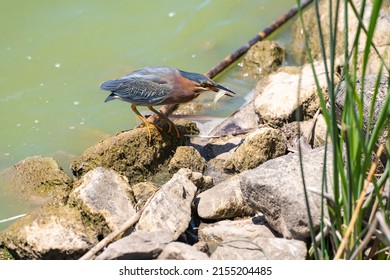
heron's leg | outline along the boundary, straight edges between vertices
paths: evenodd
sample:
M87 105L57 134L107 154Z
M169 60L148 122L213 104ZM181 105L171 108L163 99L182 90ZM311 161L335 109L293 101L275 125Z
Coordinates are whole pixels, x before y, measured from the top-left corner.
M169 126L168 133L170 133L172 128L172 126L175 130L178 139L180 136L180 134L177 127L166 115L155 109L151 106L148 106L149 110L150 110L158 115L163 119L165 120L165 121L168 125Z
M141 112L139 112L134 104L133 105L132 103L131 108L142 122L143 122L146 127L148 132L148 136L149 142L151 141L151 137L150 128L151 127L157 130L158 132L157 126L152 123L147 122L147 121L144 116L139 113Z

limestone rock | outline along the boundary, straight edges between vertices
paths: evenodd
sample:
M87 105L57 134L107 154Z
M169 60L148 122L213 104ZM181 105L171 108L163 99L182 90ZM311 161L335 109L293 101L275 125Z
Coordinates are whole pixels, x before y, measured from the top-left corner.
M369 120L372 101L374 100L374 93L376 84L377 76L376 74L366 75L364 82L363 99L363 116L364 120L363 129L367 134L368 120ZM389 77L382 76L378 85L378 91L375 97L375 103L372 114L372 122L369 133L373 133L374 126L378 119L380 111L381 111L384 105L388 92L389 85L388 81ZM339 91L336 98L336 107L338 115L338 120L340 123L342 113L344 109L344 104L346 95L345 82L346 81L342 81L340 87ZM386 142L388 138L390 127L390 121L388 121L385 127L382 128L382 132L380 137L379 142L386 145ZM359 92L362 86L362 81L358 79L356 83L357 87L356 90Z
M320 107L320 102L317 93L315 81L311 65L306 65L301 68L285 67L277 73L269 75L266 81L261 81L256 87L256 96L254 102L255 110L265 122L273 125L280 126L284 123L306 119L312 117ZM316 62L315 67L320 87L327 99L327 89L328 85L323 62ZM336 79L335 83L339 82Z
M92 224L96 231L105 236L113 231L131 217L136 212L133 206L134 200L129 184L125 178L112 170L108 170L102 167L98 167L90 171L86 174L75 184L76 186L70 196L69 203L76 206L81 212Z
M184 260L205 260L209 259L208 255L204 253L199 251L195 248L194 247L184 243L178 242L170 242L164 249L158 257L158 259Z
M281 131L279 130L267 127L262 127L247 135L244 141L232 154L225 164L225 169L238 171L240 172L257 167L260 164L268 160L285 154L287 147L285 137Z
M154 196L143 212L136 226L137 230L150 231L155 231L162 230L171 232L173 236L173 240L176 240L188 227L191 217L191 205L197 190L196 186L184 175L180 174L175 174L170 181L163 185L160 189Z
M124 132L108 138L88 149L80 156L74 159L71 165L72 172L78 178L96 167L104 167L108 169L112 169L128 178L130 184L134 184L149 178L159 170L159 166L165 162L172 154L178 145L180 145L182 140L178 139L175 133L169 134L164 130L159 134L154 130L152 130L152 139L150 143L148 140L147 128L139 128Z
M281 238L267 237L259 237L250 242L240 240L224 243L219 245L210 258L214 260L268 260L266 259L275 260L305 260L307 253L306 243L298 240L289 240Z
M80 213L74 208L70 208L66 206L57 208L49 206L35 210L19 220L13 223L3 235L3 240L5 248L17 259L78 259L90 249L93 245L97 243L97 239L94 237L94 233L84 226Z
M136 184L131 187L134 197L136 203L136 207L137 209L141 209L150 197L154 195L158 190L161 187L151 182L141 182Z
M201 173L197 172L194 172L189 169L185 168L182 168L176 173L186 176L190 181L194 183L198 190L198 192L201 192L211 188L213 185L213 178L209 176L205 176Z
M310 237L309 223L305 201L300 168L299 154L289 154L269 161L252 170L247 171L240 174L241 182L241 189L246 202L254 209L264 214L267 221L273 229L282 234L285 238L304 239ZM308 188L321 191L325 146L303 154L302 162L304 167L305 183ZM318 231L321 217L321 200L320 196L308 191L308 196L314 229ZM327 182L333 182L331 172L332 160L330 146L327 153Z
M181 146L177 147L176 151L169 164L168 167L170 173L175 173L181 168L188 168L193 171L203 173L206 167L206 161L194 147L190 146Z
M251 101L244 105L239 109L215 127L209 134L213 136L218 136L235 135L245 133L257 128L260 122L259 117L255 110L252 98Z
M373 38L373 42L387 65L389 65L390 59L390 9L386 8L390 5L383 5L380 9L376 24ZM309 45L314 59L320 59L322 55L318 28L315 15L314 6L303 11L303 19L305 23L305 27L309 35ZM307 51L305 50L304 37L300 20L298 20L291 26L292 36L292 43L287 47L292 49L287 52L291 52L293 57L298 57L297 59L301 64L304 60L308 61ZM330 36L329 33L329 7L330 1L321 1L319 5L324 44L326 49L327 56L329 57ZM348 40L349 44L348 49L350 50L356 36L356 33L360 24L358 19L355 15L350 5L348 5ZM366 73L377 73L381 62L375 50L371 47ZM365 32L361 31L359 38L357 64L358 66L362 65L367 39ZM344 5L340 5L338 16L337 34L338 38L342 38L346 34L344 16ZM370 18L373 7L373 1L365 1L364 14L362 21L365 26L369 26ZM335 48L336 55L344 56L344 40L337 40ZM353 1L358 11L360 11L363 1ZM336 0L333 0L333 8L332 15L333 21L336 16L335 6L336 8ZM350 61L352 66L353 60Z
M19 162L13 166L0 173L0 184L5 187L5 190L14 194L22 200L34 205L43 205L48 203L52 205L65 205L71 188L72 181L69 177L53 158L47 157L36 156L27 158Z
M261 77L277 69L283 63L285 55L285 50L276 43L271 41L264 40L266 41L261 41L253 45L245 55L243 61L243 65L246 74L256 77Z
M133 260L150 259L154 259L158 256L168 243L172 241L172 233L165 231L158 231L152 232L136 231L130 235L122 238L115 242L109 245L100 255L96 257L96 260Z
M240 180L238 176L235 176L228 180L220 183L212 188L200 193L195 200L196 209L199 216L204 219L223 219L248 215L253 215L254 213L253 209L248 206L243 197L240 187Z
M228 152L232 150L241 144L244 140L244 135L240 135L236 136L228 136L216 138L211 140L201 149L201 153L203 157L207 160L210 160L215 158L220 155Z
M281 130L286 137L287 141L289 147L297 151L298 150L297 143L297 139L304 136L308 143L313 147L319 147L324 146L327 135L327 129L326 122L322 114L320 114L317 119L313 124L313 119L311 119L306 121L286 123L281 129ZM300 134L298 134L298 124L300 127Z
M199 228L199 233L201 240L206 241L211 250L214 251L216 246L221 243L225 242L229 242L235 240L246 240L251 241L259 237L268 238L275 237L274 233L271 231L267 225L267 223L261 215L256 217L239 220L230 221L232 220L223 220L215 223L207 224L202 224Z

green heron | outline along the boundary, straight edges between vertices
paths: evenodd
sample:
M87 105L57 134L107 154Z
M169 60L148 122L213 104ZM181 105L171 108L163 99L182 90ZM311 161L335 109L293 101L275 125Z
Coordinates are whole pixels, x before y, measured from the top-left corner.
M148 129L149 141L151 140L150 127L157 129L157 126L149 122L141 115L135 106L146 106L168 124L169 128L168 133L173 126L178 137L180 135L176 126L169 120L167 116L153 108L152 106L185 103L197 97L201 93L205 91L212 91L217 92L221 90L227 91L226 95L233 96L228 93L236 94L234 92L216 83L206 76L201 74L182 71L173 67L146 67L134 71L120 78L104 82L99 86L103 90L112 92L105 100L105 102L115 99L119 99L127 102L132 103L131 108Z

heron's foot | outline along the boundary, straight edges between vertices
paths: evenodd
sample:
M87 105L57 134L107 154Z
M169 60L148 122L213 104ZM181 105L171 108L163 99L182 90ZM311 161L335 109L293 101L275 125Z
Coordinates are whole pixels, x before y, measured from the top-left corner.
M155 130L157 135L156 136L157 140L161 141L162 139L160 132L162 129L162 128L152 123L146 123L145 125L147 129L148 133L148 137L149 143L151 142L152 138L151 131L152 129Z

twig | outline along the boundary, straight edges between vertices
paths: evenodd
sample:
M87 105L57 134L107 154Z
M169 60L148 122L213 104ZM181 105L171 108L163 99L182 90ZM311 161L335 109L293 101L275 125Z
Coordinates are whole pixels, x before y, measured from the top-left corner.
M366 181L357 203L355 211L354 211L344 237L341 242L334 259L340 259L342 253L343 253L348 240L352 232L357 219L358 219L359 214L365 198L369 184L370 183L375 172L375 170L377 166L377 162L384 149L384 145L382 144L379 148L377 152L375 160L372 164Z
M22 214L12 217L6 219L0 220L0 223L2 223L10 221L17 219L18 219L27 215L28 214Z

